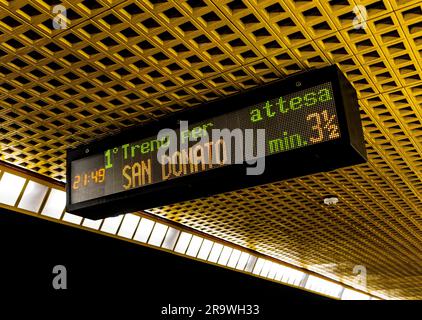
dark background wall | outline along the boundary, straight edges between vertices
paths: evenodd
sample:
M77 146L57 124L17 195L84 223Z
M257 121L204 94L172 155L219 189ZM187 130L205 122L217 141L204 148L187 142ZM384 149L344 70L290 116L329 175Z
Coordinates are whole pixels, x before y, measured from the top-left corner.
M123 301L129 307L143 308L144 312L157 316L149 319L160 319L160 308L169 304L186 306L212 304L260 304L262 312L271 313L278 312L278 307L309 303L314 304L328 299L301 290L259 279L254 277L198 262L185 258L85 231L17 213L0 210L0 241L1 245L0 258L0 295L11 299L49 301L112 301L112 305ZM52 282L54 275L52 271L55 265L66 265L68 276L68 289L59 291L53 289Z

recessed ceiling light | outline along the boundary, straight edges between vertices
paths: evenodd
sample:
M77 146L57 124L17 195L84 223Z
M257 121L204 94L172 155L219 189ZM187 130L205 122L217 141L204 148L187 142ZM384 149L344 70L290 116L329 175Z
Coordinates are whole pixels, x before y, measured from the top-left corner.
M324 204L329 205L334 205L338 203L339 199L337 197L332 196L324 198Z

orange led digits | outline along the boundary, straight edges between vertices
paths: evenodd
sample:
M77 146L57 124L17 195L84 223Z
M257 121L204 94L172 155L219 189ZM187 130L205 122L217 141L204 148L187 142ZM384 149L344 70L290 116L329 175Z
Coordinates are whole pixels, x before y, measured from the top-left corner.
M91 185L101 184L105 182L105 170L106 169L102 168L100 169L91 171L80 174L75 175L72 180L72 188L73 190L77 190L81 188L88 187Z

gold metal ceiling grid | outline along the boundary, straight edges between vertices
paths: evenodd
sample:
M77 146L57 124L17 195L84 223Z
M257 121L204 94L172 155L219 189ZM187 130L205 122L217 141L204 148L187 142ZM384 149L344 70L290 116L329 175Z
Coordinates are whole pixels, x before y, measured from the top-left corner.
M353 280L353 265L362 264L368 268L368 289L399 298L422 298L422 71L422 1L354 1L350 0L306 1L245 0L241 1L114 1L110 0L62 1L53 0L25 1L0 1L0 146L2 159L60 180L64 179L66 149L133 125L156 121L167 115L310 68L336 63L357 89L369 160L367 164L183 203L155 209L156 214L233 242L347 282ZM62 3L68 10L68 29L56 30L52 28L52 6ZM353 6L363 4L368 12L367 29L353 29ZM341 200L335 208L322 206L321 201L326 194L336 194Z

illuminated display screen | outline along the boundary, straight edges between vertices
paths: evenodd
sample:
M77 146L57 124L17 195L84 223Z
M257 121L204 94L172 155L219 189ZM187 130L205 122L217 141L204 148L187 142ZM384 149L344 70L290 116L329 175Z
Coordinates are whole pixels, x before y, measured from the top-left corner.
M137 188L171 179L175 179L185 175L196 174L207 170L216 169L224 164L222 160L217 164L210 161L204 161L203 154L212 152L216 148L221 148L222 154L227 153L230 142L231 159L235 159L236 146L235 141L211 140L205 144L199 144L196 150L192 150L192 146L198 143L201 136L206 135L212 138L211 129L242 129L265 129L265 156L340 138L340 132L332 88L330 82L321 85L270 100L197 123L190 125L187 129L178 135L178 141L189 142L189 150L181 155L178 150L176 154L168 155L171 161L166 164L162 164L158 161L157 152L160 147L169 143L169 139L158 140L157 135L130 143L115 146L102 153L72 162L72 203L80 202ZM192 151L195 151L197 161L194 161ZM179 159L185 155L184 165Z
M315 85L305 87L298 85L287 91L282 89L279 95L273 90L270 98L255 96L251 104L248 99L243 99L241 105L231 111L193 121L179 117L180 121L188 120L188 126L169 128L174 130L175 136L163 134L158 136L159 131L165 127L143 133L139 136L133 135L120 141L109 143L99 151L91 152L90 148L80 148L79 156L68 163L68 208L90 200L103 199L101 203L106 203L105 199L115 196L125 198L126 192L136 190L140 196L143 190L155 185L161 186L174 180L193 179L212 171L218 171L224 168L238 166L234 161L239 154L245 156L247 148L251 151L255 160L261 158L270 159L277 155L278 163L285 163L293 153L301 163L306 160L307 154L298 155L298 150L316 150L314 146L349 138L349 131L344 132L347 126L342 127L339 118L336 93L332 81L314 81ZM193 194L187 198L194 198L198 187L203 189L201 194L206 194L206 180L201 180L198 185L182 184L185 191ZM163 198L162 204L167 204L166 198L171 196L172 190L177 191L177 185L173 184L167 193L162 192L157 196ZM270 162L265 169L266 182L271 180L271 171L274 165ZM214 135L215 130L227 130L230 134L237 132L238 136L226 135ZM302 170L294 167L295 163L290 161L291 165L284 170L288 171ZM139 207L147 208L148 198L144 198ZM222 100L221 107L230 110L231 105ZM214 184L226 184L222 175ZM259 139L258 133L261 129L265 138ZM236 178L240 181L245 178L233 175L230 179ZM248 139L248 131L253 133ZM257 177L257 185L261 180Z

